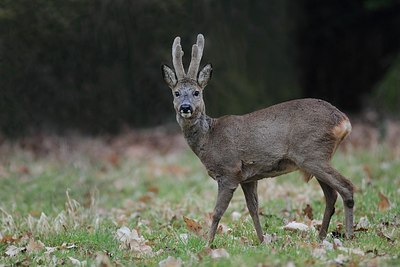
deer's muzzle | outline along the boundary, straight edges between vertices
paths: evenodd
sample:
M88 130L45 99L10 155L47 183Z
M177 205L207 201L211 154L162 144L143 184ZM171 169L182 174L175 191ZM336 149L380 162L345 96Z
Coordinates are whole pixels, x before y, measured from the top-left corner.
M190 104L182 104L179 108L179 112L181 116L185 118L189 118L192 114L193 113L193 109Z

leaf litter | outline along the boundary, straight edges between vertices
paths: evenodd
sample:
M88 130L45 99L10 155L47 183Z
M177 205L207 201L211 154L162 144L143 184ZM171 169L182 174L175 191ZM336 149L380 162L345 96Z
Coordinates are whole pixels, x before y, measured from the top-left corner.
M286 204L286 209L289 215L283 219L285 226L293 222L303 224L309 228L306 232L313 228L317 227L309 222L313 217L313 212L312 208L306 211L307 207L303 209L303 214L301 214L302 207L313 198L323 197L319 188L317 189L312 184L304 191L299 193L298 189L296 185L288 184L282 184L274 181L266 183L261 183L261 189L270 188L262 192L263 203L268 203L268 200L279 197L289 197L294 199L293 203L301 203L300 207L290 204ZM95 227L99 224L95 222L98 217L93 213L89 212L77 202L73 201L68 195L68 202L66 205L65 210L58 214L56 218L40 212L35 216L31 216L26 222L29 227L30 231L36 233L40 232L46 234L67 229L73 230L84 226L87 222L91 226ZM154 225L146 223L139 227L139 222L146 222L141 217L141 213L150 208L157 208L157 210L164 210L167 205L156 207L161 202L156 200L158 191L155 192L149 191L141 194L150 196L149 201L145 201L141 207L134 200L131 206L122 207L121 210L125 217L121 219L120 223L114 225L129 225L133 221L136 223L133 228L128 229L132 232L136 231L134 240L138 243L150 247L153 252L152 241L146 240L140 233L138 229L143 233L147 234L144 229L151 229ZM122 146L124 142L120 142L117 146L114 142L115 147L110 150L112 151L106 153L108 158L103 159L109 171L115 168L121 168L124 164L124 157L128 154L124 154ZM190 207L182 205L177 205L161 216L167 218L167 227L171 226L173 222L172 218L182 218L183 214L192 214L194 209L198 213L197 207ZM153 161L156 168L153 172L153 176L163 175L163 173L167 173L172 176L183 177L191 170L186 168L165 167L158 161ZM327 242L331 243L334 251L341 252L336 258L337 262L348 263L350 259L348 255L359 253L356 248L346 248L338 249L344 245L334 241ZM20 236L14 236L12 235L10 246L14 245L10 251L14 250L17 251L21 249L18 253L28 253L28 249L31 238L28 238L27 244L21 246L17 243L22 242ZM19 227L19 223L13 222L12 216L8 218L8 227L2 234L2 240L14 232ZM200 227L192 225L191 231L188 226L186 228L189 232L197 235L195 229L198 229L198 236L203 236L208 229L207 227L199 228L203 225L199 223ZM390 231L381 231L377 230L377 234L391 242L396 239L396 234L391 235ZM387 201L379 195L380 201L385 204L378 204L378 208L383 211L391 208L391 204L386 196ZM36 244L31 243L32 253L43 250L43 243L39 240L32 239ZM268 238L268 243L273 244L278 240L285 240L285 242L291 242L290 240L272 233ZM48 252L49 256L55 251L65 249L69 245L61 246L53 247L45 247L44 249ZM243 221L243 217L248 217L248 214L243 215L239 212L233 216L234 211L231 216L232 221ZM362 229L369 228L361 218L355 229ZM115 220L114 213L108 210L102 211L102 215L111 214L112 220ZM31 175L36 172L35 168L27 165L30 171L23 175ZM177 237L183 241L188 239L188 234L178 234ZM228 233L229 227L225 227L221 223L220 232ZM300 212L290 219L290 214L295 208ZM305 222L295 221L302 215ZM149 152L143 150L143 155L142 160L148 156L144 155ZM122 179L123 183L121 186L122 190L126 183L126 179ZM321 245L318 249L325 251L328 249ZM72 256L75 260L80 261L79 256ZM126 246L124 250L131 251L131 247ZM210 250L208 255L210 256L214 250ZM92 155L102 154L98 151ZM220 251L224 251L229 255L225 248ZM130 157L137 152L134 152L128 156ZM326 247L331 247L331 246L325 243ZM5 219L0 223L5 224ZM301 231L298 228L293 231ZM86 145L86 150L90 147ZM317 217L322 216L318 213ZM218 250L215 254L219 255ZM131 159L136 158L134 155ZM237 205L234 201L233 205ZM94 159L98 158L95 155ZM100 210L95 210L96 213ZM137 253L142 255L142 252ZM114 150L116 146L118 149ZM249 242L246 244L253 244ZM244 236L239 238L245 238Z
M119 242L120 240L120 247L124 249L128 249L137 254L142 255L149 256L153 255L153 249L148 245L147 244L148 241L141 236L139 234L137 230L136 229L132 229L132 230L125 226L124 226L117 230L117 238Z

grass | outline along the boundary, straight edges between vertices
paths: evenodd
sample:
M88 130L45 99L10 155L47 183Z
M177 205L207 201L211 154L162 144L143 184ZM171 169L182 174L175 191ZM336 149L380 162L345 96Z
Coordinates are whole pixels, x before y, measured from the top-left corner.
M285 265L306 266L310 265L325 266L330 264L391 266L400 264L400 197L400 157L383 145L367 150L357 150L339 151L333 161L333 165L356 185L355 224L365 217L370 223L364 227L357 227L356 237L351 240L342 240L344 249L336 248L330 249L319 241L315 231L295 232L283 230L282 226L291 221L311 223L303 211L308 203L312 208L314 219L321 220L324 207L323 194L314 178L306 185L297 172L277 178L259 181L259 190L261 221L264 232L274 236L269 244L258 245L251 219L247 212L242 191L238 189L221 223L230 231L217 234L215 242L216 247L225 249L229 256L216 259L205 248L209 217L213 209L217 190L215 182L207 176L206 172L197 158L187 150L162 155L158 154L147 157L133 157L119 151L104 155L100 153L89 154L83 148L61 154L51 152L41 155L14 145L0 163L0 266L19 265L60 265L147 266L156 265L169 256L182 259L183 265L208 266L279 266ZM143 239L141 246L151 246L152 253L148 254L128 248L117 236L117 231L123 226L137 230ZM330 226L330 232L342 231L343 207L340 198ZM190 218L203 229L195 232L185 223L183 216ZM18 250L13 257L9 255L13 245ZM326 239L331 245L334 241L331 236Z

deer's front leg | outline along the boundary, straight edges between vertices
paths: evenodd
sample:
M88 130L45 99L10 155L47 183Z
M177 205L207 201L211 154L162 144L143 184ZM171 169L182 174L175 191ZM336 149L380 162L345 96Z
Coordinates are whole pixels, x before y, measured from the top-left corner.
M229 185L225 183L221 178L219 181L218 179L218 193L216 205L213 212L211 228L210 229L207 247L211 246L214 240L218 225L221 218L225 212L228 207L231 200L233 196L233 194L237 187L237 185Z

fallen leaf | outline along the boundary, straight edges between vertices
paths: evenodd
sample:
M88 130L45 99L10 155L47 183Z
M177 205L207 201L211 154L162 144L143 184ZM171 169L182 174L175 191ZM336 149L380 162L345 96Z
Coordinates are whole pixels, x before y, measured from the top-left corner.
M313 210L312 208L308 203L305 208L303 210L303 214L308 218L311 220L313 220Z
M381 230L376 230L376 231L378 235L379 236L385 239L390 242L394 242L394 241L393 237L392 237L387 234L386 234Z
M54 252L57 251L57 247L45 247L46 250L45 255L49 255Z
M192 219L189 218L185 216L183 216L184 221L186 225L186 228L190 231L198 235L199 235L202 229L202 226L197 222Z
M337 222L336 226L336 230L332 231L331 233L334 238L343 238L345 237L344 232L344 228L342 223L341 222Z
M241 244L248 246L250 243L249 239L247 237L243 236L239 238L241 239L240 240Z
M40 241L35 241L34 239L30 239L26 248L28 253L41 251L41 250L45 249L45 245L39 240Z
M13 245L9 246L8 246L5 252L6 255L12 257L13 257L19 254L20 252L25 251L26 248L24 247L17 247Z
M159 262L159 266L162 267L178 267L182 266L183 263L181 259L179 258L175 258L171 256L167 256L169 257Z
M121 243L121 247L123 248L127 248L136 253L142 254L149 255L153 254L152 248L146 243L149 242L142 237L138 235L140 234L134 229L131 230L127 227L124 226L117 230L117 237L118 239Z
M20 166L18 170L18 173L21 174L30 174L30 172L29 168L25 165L21 166Z
M220 249L208 249L207 252L211 257L211 258L215 259L222 258L226 258L230 257L229 253L223 248L218 248Z
M380 192L378 192L378 195L380 199L380 202L378 204L378 208L380 211L384 211L388 209L389 209L390 205L390 203L387 197Z
M316 230L320 230L320 229L322 225L322 220L312 220L310 224L310 226L315 228Z
M364 228L366 229L370 227L370 223L367 217L361 217L359 220L359 221L356 226L356 228Z
M117 230L117 234L118 240L122 242L126 242L130 239L131 233L130 229L128 227L124 226L122 227L121 228Z
M284 231L285 230L292 231L299 231L303 232L304 231L308 231L310 228L306 225L305 224L293 221L291 223L290 221L287 225L283 226Z
M24 250L24 248L20 248L13 245L9 246L8 246L5 253L6 253L7 256L13 257L17 255L22 251Z
M63 244L62 242L62 245L58 247L58 249L63 250L67 249L71 249L76 248L76 245L74 244L68 244L64 242Z
M230 234L232 231L233 230L224 224L220 223L218 226L217 232L220 234L222 233L226 234Z
M115 153L112 153L106 158L107 162L111 164L113 167L117 167L119 166L120 158L118 154L114 152Z
M155 186L151 186L148 188L148 192L155 193L153 194L158 194L159 192L159 188Z
M138 198L140 199L137 199L141 202L146 203L150 202L152 200L152 196L148 195L150 194L146 194L144 195Z
M2 243L13 243L19 241L19 238L15 238L14 236L9 235L5 235L4 237L3 235L0 241Z
M369 182L372 181L372 176L373 178L372 171L369 165L365 164L363 167L363 169L367 176L367 178Z

